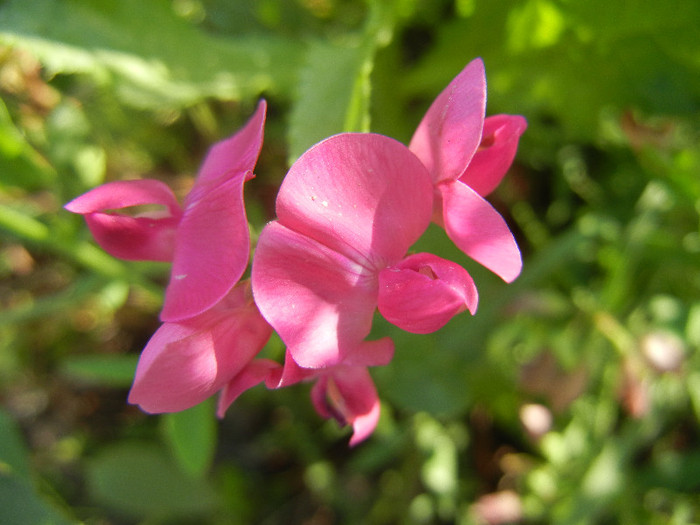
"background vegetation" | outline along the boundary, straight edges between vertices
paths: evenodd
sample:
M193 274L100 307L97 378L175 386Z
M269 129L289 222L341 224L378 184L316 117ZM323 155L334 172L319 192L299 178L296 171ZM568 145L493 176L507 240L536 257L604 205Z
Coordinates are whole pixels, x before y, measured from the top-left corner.
M0 520L9 524L67 523L110 524L438 523L671 524L700 523L700 126L700 3L695 1L549 0L367 0L7 0L0 3ZM210 402L175 416L147 416L125 402L138 353L155 329L168 266L119 262L96 248L81 218L62 210L63 203L106 180L158 177L184 195L209 145L240 127L263 95L270 104L265 143L255 180L246 186L249 217L254 234L272 217L276 189L291 161L320 138L345 130L373 130L407 142L428 105L465 64L478 55L485 59L489 92L488 113L524 114L530 122L511 173L491 199L512 225L524 254L524 273L508 286L453 251L438 228L423 240L468 267L480 288L481 302L477 316L460 315L443 330L427 337L400 333L377 320L376 334L390 333L398 346L393 364L373 371L384 407L375 436L354 450L347 447L348 431L319 418L312 410L305 385L271 393L259 386L237 401L223 421L215 420ZM278 356L281 343L273 340L267 352Z

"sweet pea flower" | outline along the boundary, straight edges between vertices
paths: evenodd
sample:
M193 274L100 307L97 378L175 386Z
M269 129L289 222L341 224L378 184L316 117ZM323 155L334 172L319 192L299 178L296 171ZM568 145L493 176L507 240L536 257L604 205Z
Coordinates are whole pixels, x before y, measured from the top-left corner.
M172 261L171 277L167 288L161 317L162 321L180 321L200 314L221 300L239 280L248 264L250 245L248 225L243 200L243 184L251 178L262 144L267 102L261 100L255 113L244 127L231 137L214 145L209 152L181 209L170 187L159 181L149 179L111 182L93 189L65 205L66 210L83 215L96 241L107 252L119 258L133 260ZM128 214L136 207L158 207L156 211Z
M142 410L151 413L177 412L191 407L220 392L218 415L222 417L226 409L241 392L266 379L270 372L278 364L262 359L254 359L270 337L272 330L268 323L263 319L253 301L249 280L238 283L217 305L203 313L179 322L166 322L154 333L140 356L134 381L128 397L129 403L139 405Z
M376 427L380 414L380 404L374 383L368 371L367 366L380 366L388 364L393 356L393 348L385 346L377 351L357 353L345 362L326 368L314 369L302 368L294 360L290 353L286 353L284 365L272 370L265 382L268 388L277 389L298 383L316 381L311 391L312 404L319 415L327 419L333 418L341 426L352 425L353 433L349 443L351 447L368 438Z
M481 59L475 59L456 77L436 99L425 114L411 140L409 147L420 159L430 173L435 192L434 221L445 228L447 234L463 252L498 275L507 282L514 280L521 272L522 262L518 247L504 219L483 197L492 191L500 182L513 161L520 136L528 125L523 117L515 115L496 115L485 119L486 85L484 66Z
M322 368L347 363L354 355L383 354L393 350L393 342L388 337L375 341L364 341L370 331L374 312L376 308L391 322L407 331L426 333L439 329L454 315L469 308L473 314L477 303L477 293L472 279L462 267L430 254L416 254L405 258L407 251L429 225L433 206L432 185L429 173L417 158L403 144L382 135L345 133L322 141L303 154L290 169L280 188L276 204L277 220L266 225L259 238L252 266L253 294L262 314L279 334L294 361L303 368Z

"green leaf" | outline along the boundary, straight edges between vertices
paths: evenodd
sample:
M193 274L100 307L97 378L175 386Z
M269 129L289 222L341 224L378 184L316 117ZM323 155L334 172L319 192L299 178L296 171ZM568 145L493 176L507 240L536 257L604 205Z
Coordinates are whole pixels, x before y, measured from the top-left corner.
M217 506L217 499L213 488L205 482L184 474L170 458L166 451L150 443L122 442L104 449L87 466L87 487L92 497L98 502L128 517L135 518L149 518L155 520L177 519L181 520L201 518L212 513Z
M82 384L127 388L132 384L138 359L137 355L121 355L115 356L95 355L87 356L68 356L61 362L60 373Z
M114 83L117 93L124 102L140 108L158 108L189 105L205 97L235 100L259 95L263 91L287 92L294 74L298 46L293 42L273 34L261 36L250 34L234 38L220 38L209 34L175 14L170 2L158 1L121 0L117 3L110 0L21 0L6 2L0 10L0 42L29 49L39 58L50 73L81 73L89 75L100 83Z
M10 475L29 480L30 474L30 469L28 453L22 439L19 429L14 421L8 413L0 409L0 473L4 476Z
M315 143L329 136L342 132L367 132L370 128L371 75L377 50L391 41L395 14L387 1L371 2L371 10L362 36L345 38L334 42L314 41L308 47L305 64L301 71L296 101L291 113L288 137L290 148L290 163Z
M14 124L5 104L0 99L0 173L2 173L2 186L17 186L27 190L32 190L47 185L55 179L55 172L41 156L34 150Z
M179 464L185 472L195 477L203 477L210 466L215 452L217 440L217 427L214 412L214 401L210 399L183 412L170 413L163 416L163 425L164 434Z

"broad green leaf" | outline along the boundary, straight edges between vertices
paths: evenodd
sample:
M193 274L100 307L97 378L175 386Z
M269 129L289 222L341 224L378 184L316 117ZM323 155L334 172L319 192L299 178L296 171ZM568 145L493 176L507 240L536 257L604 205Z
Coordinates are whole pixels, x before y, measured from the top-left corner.
M88 490L95 501L112 509L127 517L158 520L191 520L197 518L201 519L214 511L218 504L215 492L211 486L202 480L198 480L181 472L166 451L150 443L130 442L123 441L103 449L87 465L86 477Z
M291 115L288 136L291 163L307 149L322 139L341 132L367 132L370 128L371 75L377 50L388 43L392 38L394 15L390 2L384 0L371 3L371 8L363 35L334 41L314 41L308 45L305 64L300 73L299 86Z
M136 107L155 108L189 105L205 97L233 100L260 95L263 91L287 92L295 66L297 45L272 33L263 37L250 34L234 38L221 38L209 34L177 15L169 2L160 0L145 2L137 0L22 0L6 2L0 9L0 43L29 49L40 59L49 73L85 73L104 84L113 84L122 100Z
M291 163L312 145L325 138L344 131L351 99L353 95L355 82L361 70L366 64L361 48L357 44L350 46L334 45L326 42L318 41L309 44L306 56L306 65L301 69L297 98L291 114L288 135Z
M195 477L203 477L210 465L216 449L217 439L217 427L214 412L214 400L210 399L187 410L180 412L165 414L162 418L164 434L171 448L183 471Z

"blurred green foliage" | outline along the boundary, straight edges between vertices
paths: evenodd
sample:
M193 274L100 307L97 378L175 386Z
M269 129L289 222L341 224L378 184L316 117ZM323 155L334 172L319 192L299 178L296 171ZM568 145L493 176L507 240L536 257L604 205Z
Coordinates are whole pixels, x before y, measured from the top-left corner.
M683 524L700 522L700 40L700 3L695 1L445 0L239 0L6 0L0 4L0 306L0 523L38 523L428 523ZM304 386L271 393L259 387L245 394L217 424L210 402L178 415L147 416L125 402L138 353L155 329L167 266L114 260L94 245L81 219L60 209L65 202L103 181L140 177L160 178L184 195L209 145L243 124L262 95L271 105L257 178L246 187L249 217L254 235L272 217L275 191L290 162L321 137L345 130L383 132L406 142L432 99L476 55L485 59L489 93L488 113L522 113L530 122L511 173L490 199L513 226L524 254L524 272L512 286L503 284L458 253L436 227L418 245L464 264L475 277L482 300L475 317L459 316L438 333L427 336L406 335L377 319L374 332L393 336L398 350L390 366L373 370L384 410L375 436L355 449L347 449L347 432L313 413ZM275 338L269 353L282 350Z

